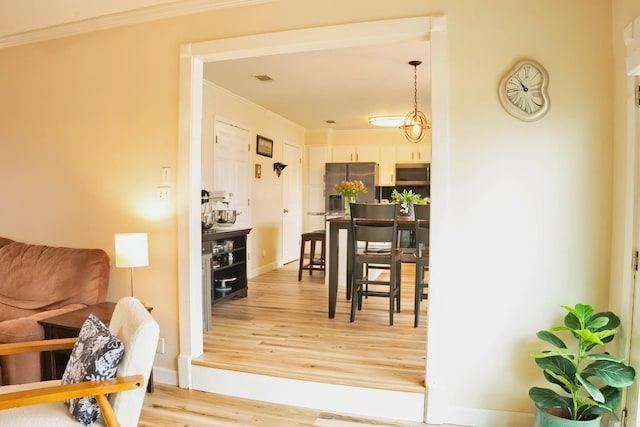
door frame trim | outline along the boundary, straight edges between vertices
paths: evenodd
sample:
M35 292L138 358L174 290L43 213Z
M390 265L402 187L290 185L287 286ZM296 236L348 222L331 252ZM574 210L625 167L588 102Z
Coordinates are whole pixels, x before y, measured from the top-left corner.
M193 384L191 361L203 353L200 241L200 209L201 167L200 163L203 66L205 62L292 52L370 45L422 38L431 41L432 85L432 140L433 177L431 190L433 201L431 215L434 223L438 224L431 234L430 298L427 358L429 364L426 368L425 421L435 424L443 423L448 401L446 370L446 338L445 331L447 291L446 282L453 272L449 246L451 232L449 224L450 199L450 141L448 43L446 18L442 16L419 17L321 27L256 35L182 45L180 54L179 95L178 190L178 258L179 334L178 379L180 387L191 388Z

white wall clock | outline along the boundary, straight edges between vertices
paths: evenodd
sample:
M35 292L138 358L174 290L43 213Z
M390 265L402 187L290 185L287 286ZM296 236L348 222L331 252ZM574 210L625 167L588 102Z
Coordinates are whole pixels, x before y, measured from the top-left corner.
M499 98L505 110L518 119L525 121L534 121L539 119L549 110L549 100L547 89L549 79L548 74L544 68L538 63L532 60L527 59L519 62L503 77L499 85Z

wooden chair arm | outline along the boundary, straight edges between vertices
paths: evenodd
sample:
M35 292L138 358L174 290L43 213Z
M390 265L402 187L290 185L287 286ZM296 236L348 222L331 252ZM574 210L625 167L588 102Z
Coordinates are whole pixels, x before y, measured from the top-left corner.
M134 376L118 377L111 379L82 382L72 384L60 385L38 388L34 388L8 393L0 394L0 410L37 404L60 401L88 396L95 396L100 405L105 422L110 427L118 427L119 423L116 418L112 408L105 394L113 393L135 389L143 386L144 379L142 375L132 375Z
M18 342L14 343L0 344L0 355L6 355L30 352L35 352L59 350L72 349L77 339L78 338L64 338L60 339L56 339L35 341Z

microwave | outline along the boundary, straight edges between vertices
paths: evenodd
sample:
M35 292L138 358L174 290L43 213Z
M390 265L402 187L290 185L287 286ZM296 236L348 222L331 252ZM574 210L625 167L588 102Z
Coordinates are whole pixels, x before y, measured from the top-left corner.
M426 186L430 184L430 163L397 163L396 165L395 178L395 186Z

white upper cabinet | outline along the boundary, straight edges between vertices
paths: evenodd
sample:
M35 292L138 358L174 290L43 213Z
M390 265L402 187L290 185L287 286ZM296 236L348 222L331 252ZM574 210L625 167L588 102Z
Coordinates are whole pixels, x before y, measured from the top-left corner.
M355 161L355 146L333 146L332 149L332 153L331 162L350 162Z
M384 186L391 186L395 185L395 176L396 150L395 145L391 144L380 145L379 180L379 185Z
M378 163L380 160L380 150L378 145L368 145L364 144L359 146L347 145L337 145L332 148L332 162L373 162Z
M431 147L429 143L421 142L416 144L408 142L407 143L396 145L396 163L409 163L413 162L420 163L427 163L431 162Z

